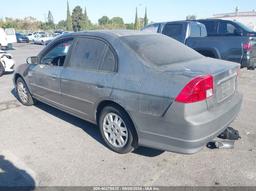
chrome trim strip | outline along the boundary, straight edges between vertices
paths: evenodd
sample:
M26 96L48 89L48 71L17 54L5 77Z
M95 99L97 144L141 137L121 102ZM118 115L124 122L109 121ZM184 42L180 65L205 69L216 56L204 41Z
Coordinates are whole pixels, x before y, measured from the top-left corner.
M235 73L231 75L218 81L217 86L218 86L224 82L233 78L237 76L239 74Z
M84 115L88 116L89 115L79 110L77 110L68 106L64 105L60 103L58 103L49 99L44 97L37 94L34 94L34 96L41 98L39 99L48 100L46 101L51 102L55 104L56 105L60 105L61 107L69 109L73 111L81 114Z
M32 83L30 83L30 85L36 87L49 91L57 94L61 94L61 93L56 91L42 86Z
M91 104L93 104L96 103L85 99L79 98L78 97L67 94L66 94L62 92L61 91L61 95L63 95L71 98L76 99L80 101L81 101Z
M54 90L41 86L37 85L33 83L30 84L30 85L43 89L54 93L57 94L66 96L77 100L85 102L90 104L94 104L96 103L85 99L84 99L71 95L63 93L64 92L58 92Z

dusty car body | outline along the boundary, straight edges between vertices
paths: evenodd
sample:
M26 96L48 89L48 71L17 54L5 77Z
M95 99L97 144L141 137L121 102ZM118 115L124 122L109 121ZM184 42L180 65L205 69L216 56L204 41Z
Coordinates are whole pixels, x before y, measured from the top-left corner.
M0 76L1 76L5 73L10 73L14 72L15 61L14 60L12 55L4 51L0 50Z
M198 151L227 128L237 115L240 109L242 101L242 96L238 91L237 84L239 64L204 57L193 50L180 43L161 34L145 34L141 32L121 31L95 31L97 32L75 33L59 37L52 42L36 57L31 57L29 63L19 66L14 76L14 83L21 101L24 105L32 105L34 98L78 117L99 125L105 143L113 150L120 153L127 153L139 146L144 146L181 153L194 153ZM56 46L62 53L58 55L52 56ZM51 54L50 62L46 55Z

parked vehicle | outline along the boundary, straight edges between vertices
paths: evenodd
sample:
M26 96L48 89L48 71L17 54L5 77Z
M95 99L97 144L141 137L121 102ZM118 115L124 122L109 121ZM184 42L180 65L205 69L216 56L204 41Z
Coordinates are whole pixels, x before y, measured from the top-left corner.
M154 148L182 153L195 153L224 131L235 118L241 107L242 97L237 88L238 71L240 70L239 64L205 57L175 40L160 34L148 34L140 32L122 31L103 31L99 32L88 32L67 34L56 39L36 56L27 59L28 64L20 65L14 76L14 82L19 99L23 104L29 106L34 104L35 100L39 100L64 111L98 125L103 139L108 147L117 153L127 153L141 145Z
M236 21L232 21L217 19L207 19L203 20L197 20L202 23L206 26L208 34L208 40L211 40L211 43L218 41L214 47L216 49L216 53L220 55L219 58L236 62L241 64L242 67L246 67L249 69L256 69L256 32L247 27L241 23ZM197 45L200 46L200 44Z
M144 28L143 31L148 31L161 33L173 38L183 43L197 51L205 56L220 59L236 62L241 64L241 67L246 67L249 69L255 69L256 65L256 33L247 28L241 24L237 22L221 20L214 19L214 20L183 21L170 22L158 23L152 24Z
M16 33L17 42L20 43L29 43L29 38L26 36L20 33Z
M9 73L14 71L15 61L13 59L12 55L4 51L0 50L0 77L5 73Z
M35 38L36 33L30 33L27 35L27 39L28 38L31 43Z
M47 34L38 34L33 41L34 44L47 45L54 37L51 36Z
M7 36L7 42L10 44L18 42L17 41L16 36L16 32L14 28L7 28L6 27L5 32Z
M0 51L3 47L5 48L9 47L8 46L7 36L3 28L0 28Z

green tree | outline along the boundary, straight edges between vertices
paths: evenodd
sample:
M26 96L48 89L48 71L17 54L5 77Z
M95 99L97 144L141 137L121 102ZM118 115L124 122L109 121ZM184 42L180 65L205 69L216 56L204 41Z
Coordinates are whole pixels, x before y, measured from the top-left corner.
M59 21L57 25L57 29L59 29L66 30L67 22L64 20L60 20L62 21Z
M144 21L144 27L148 25L148 19L147 12L147 8L145 8L145 12Z
M98 21L98 24L101 25L105 25L109 24L110 20L107 16L105 16L101 17Z
M186 15L186 20L196 20L196 15L188 15L187 17Z
M122 18L120 17L114 17L110 20L110 24L111 24L113 28L124 28L124 22Z
M80 31L85 28L86 24L85 23L85 19L82 8L80 6L76 6L73 11L72 14L72 23L73 29L75 32Z
M134 23L126 23L125 25L126 29L132 30L133 28L134 30Z
M91 21L90 21L88 16L86 7L85 6L84 12L84 16L85 22L84 20L85 24L85 25L83 29L89 29L91 25Z
M139 30L139 22L138 15L137 6L136 8L136 12L135 17L134 28L135 30Z
M47 16L48 20L48 23L51 25L55 24L54 23L54 19L52 14L50 10L48 12L48 18Z
M70 14L69 3L67 0L67 14L66 25L66 29L67 31L71 31L72 29L72 19Z

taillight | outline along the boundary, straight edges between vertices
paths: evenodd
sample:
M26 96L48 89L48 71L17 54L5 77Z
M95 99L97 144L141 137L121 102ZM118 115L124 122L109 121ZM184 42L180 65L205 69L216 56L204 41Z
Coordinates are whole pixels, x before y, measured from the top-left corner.
M252 49L252 44L250 43L244 43L243 46L243 50L247 52L251 51Z
M213 81L213 77L210 75L206 75L204 76L200 76L196 77L189 82L183 89L177 97L176 100L177 102L186 103L192 103L202 101L207 99L213 96L214 85Z

